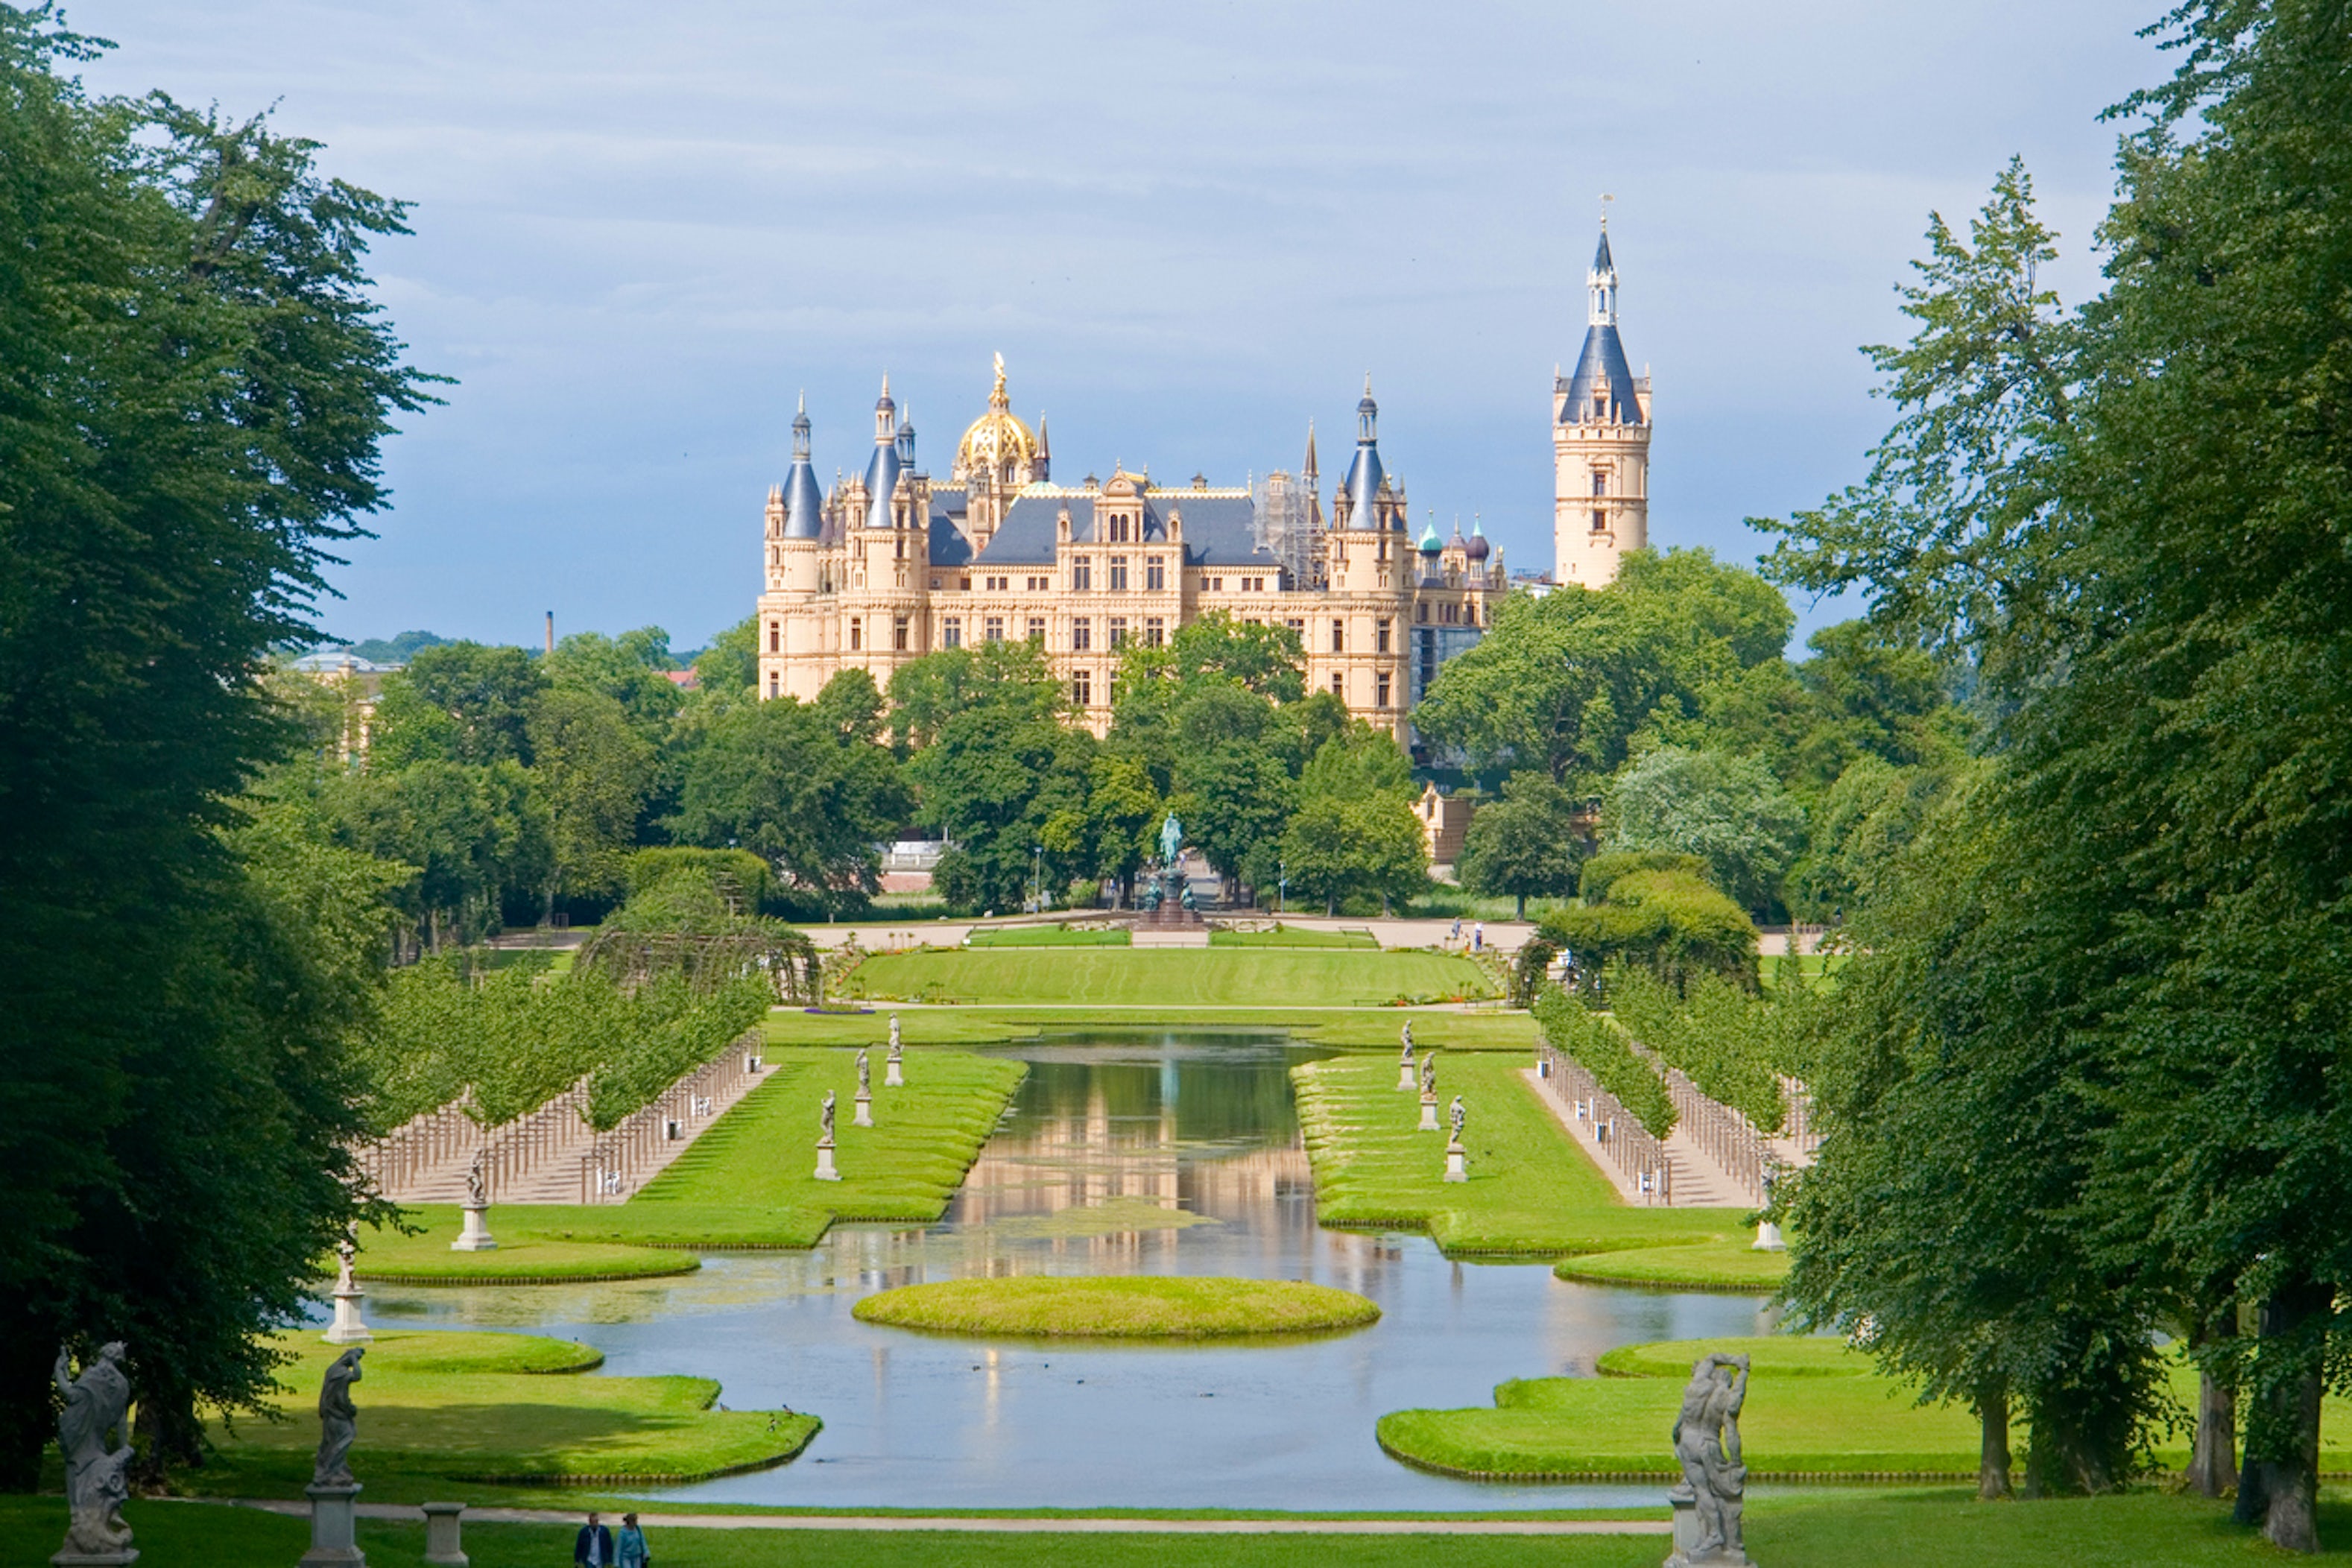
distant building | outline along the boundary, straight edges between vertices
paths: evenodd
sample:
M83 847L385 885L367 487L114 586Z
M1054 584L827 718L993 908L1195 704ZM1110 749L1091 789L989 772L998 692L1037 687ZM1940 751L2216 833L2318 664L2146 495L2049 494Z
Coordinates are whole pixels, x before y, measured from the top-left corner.
M1432 866L1451 866L1457 863L1475 804L1467 796L1441 794L1433 783L1427 784L1412 808L1423 827L1426 847Z
M323 684L341 688L350 714L339 750L343 761L355 756L365 758L372 739L373 721L384 678L404 666L365 660L338 648L310 653L289 661L288 668Z
M1650 377L1633 374L1618 331L1618 280L1604 222L1588 279L1588 331L1573 374L1554 378L1553 419L1555 473L1555 583L1599 588L1614 580L1623 552L1647 548L1647 487L1652 407Z

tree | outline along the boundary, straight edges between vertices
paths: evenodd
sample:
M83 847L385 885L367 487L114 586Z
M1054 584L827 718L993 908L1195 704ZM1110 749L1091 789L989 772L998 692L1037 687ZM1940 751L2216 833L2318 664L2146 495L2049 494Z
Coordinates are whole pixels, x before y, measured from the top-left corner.
M546 673L520 647L457 641L419 650L405 668L385 678L377 709L369 764L391 771L418 761L434 760L481 766L503 761L530 763L529 720L546 685Z
M1542 773L1522 771L1506 781L1502 801L1482 806L1474 814L1465 836L1456 873L1465 887L1480 893L1516 898L1517 918L1524 919L1528 897L1567 897L1575 891L1581 852L1574 797Z
M620 703L601 691L560 684L541 696L529 721L534 785L549 814L552 865L549 896L614 900L622 894L625 860L636 841L639 816L652 792L657 765L654 747L636 731Z
M1492 628L1479 643L1448 663L1412 717L1416 729L1434 742L1461 749L1482 776L1538 768L1579 792L1590 792L1623 763L1634 736L1644 728L1697 713L1706 689L1754 666L1779 659L1794 618L1778 592L1749 572L1717 563L1704 549L1630 554L1618 579L1603 589L1510 596L1497 608Z
M667 679L666 672L675 668L667 633L656 626L625 632L616 638L592 632L566 636L545 663L546 679L551 686L598 692L618 703L634 727L650 744L660 745L685 699L679 688Z
M1623 769L1612 782L1604 806L1602 837L1610 849L1696 854L1706 864L1710 879L1750 911L1764 911L1778 899L1780 881L1803 843L1804 812L1759 759L1660 747Z
M1612 965L1630 964L1643 968L1681 994L1700 973L1718 974L1753 992L1757 985L1757 931L1738 905L1690 869L1634 868L1609 878L1604 899L1588 885L1585 905L1555 910L1539 923L1538 934L1570 953L1588 987L1600 981ZM1623 858L1603 856L1586 862L1589 885L1606 861Z
M1419 819L1412 814L1410 764L1391 736L1356 720L1318 749L1300 776L1298 804L1281 843L1281 856L1290 885L1310 899L1321 898L1333 914L1343 900L1377 896L1385 908L1396 900L1409 899L1427 887L1428 851Z
M394 412L425 407L427 390L377 310L362 269L370 239L401 230L401 205L317 174L310 143L172 104L94 100L63 74L101 47L58 30L47 14L0 8L0 211L7 212L8 260L0 276L0 900L9 911L11 996L0 1031L0 1487L30 1491L53 1420L47 1367L61 1342L124 1338L152 1454L185 1460L199 1400L253 1409L268 1396L274 1353L257 1331L296 1320L320 1254L365 1205L345 1150L362 1130L341 1044L354 1000L346 966L229 834L236 795L292 738L263 689L268 648L317 641L310 613L332 552L383 500L377 447ZM124 1005L126 976L138 977L140 1005Z
M679 808L667 825L673 837L689 845L751 849L778 868L790 897L827 911L857 907L880 886L877 846L893 833L911 805L887 745L882 700L865 671L845 671L809 704L789 698L740 704L711 718L706 740L685 758Z

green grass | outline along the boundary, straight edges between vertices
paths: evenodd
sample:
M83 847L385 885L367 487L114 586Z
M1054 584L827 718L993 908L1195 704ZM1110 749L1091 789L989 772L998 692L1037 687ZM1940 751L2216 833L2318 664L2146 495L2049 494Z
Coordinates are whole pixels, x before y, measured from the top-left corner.
M2230 1521L2230 1504L2142 1489L2111 1497L1976 1505L1960 1488L1827 1489L1750 1498L1746 1531L1751 1556L1769 1568L1838 1568L1903 1563L1927 1568L2072 1568L2109 1562L2141 1568L2229 1568L2294 1561ZM656 1562L707 1568L777 1568L814 1563L831 1568L923 1568L951 1562L962 1568L1121 1568L1138 1562L1171 1568L1295 1568L1303 1562L1349 1568L1655 1568L1666 1547L1661 1536L1339 1536L814 1531L647 1528ZM236 1509L135 1499L125 1510L147 1563L293 1563L309 1542L306 1521ZM467 1521L463 1542L476 1568L544 1568L568 1562L576 1523L506 1524ZM0 1568L38 1568L63 1535L61 1497L0 1497ZM423 1524L362 1520L359 1539L373 1568L422 1568ZM2352 1502L2333 1489L2324 1494L2318 1525L2330 1559L2352 1557Z
M1417 1043L1455 1051L1509 1051L1531 1061L1538 1033L1528 1014L1500 1009L1478 1012L1222 1007L1212 1010L1175 1005L1093 1009L1036 1005L1026 1007L908 1008L898 1013L908 1046L961 1047L999 1044L1084 1029L1239 1029L1288 1032L1303 1044L1340 1048L1396 1049L1401 1024L1411 1021ZM765 1021L767 1038L776 1047L870 1044L887 1037L888 1005L865 1015L811 1014L796 1009L773 1011Z
M785 1048L769 1054L775 1070L628 1203L604 1205L494 1205L489 1223L501 1246L490 1253L451 1253L461 1218L455 1205L421 1205L407 1215L426 1227L423 1237L364 1234L360 1272L372 1277L449 1284L576 1280L686 1272L698 1266L691 1250L813 1247L835 1219L929 1223L939 1218L1026 1069L1019 1063L958 1051L920 1050L908 1055L904 1088L882 1088L882 1052L873 1054L876 1128L851 1125L856 1077L853 1049ZM827 1087L835 1091L838 1183L814 1179L819 1103ZM874 1040L877 1019L793 1015L814 1024L859 1026L856 1039Z
M1379 950L1378 941L1369 931L1336 931L1290 926L1278 921L1272 930L1247 931L1215 930L1209 934L1211 948L1310 948L1361 950Z
M569 1282L635 1279L689 1273L699 1268L698 1258L688 1251L558 1239L542 1227L540 1205L511 1205L492 1210L493 1232L500 1243L495 1252L457 1253L449 1246L461 1231L461 1211L452 1204L408 1208L405 1217L425 1229L415 1237L387 1231L369 1234L356 1270L362 1281L420 1284Z
M592 1373L603 1357L589 1347L535 1336L454 1331L379 1331L366 1352L355 1397L361 1412L356 1465L370 1500L416 1500L447 1494L453 1484L666 1483L774 1465L799 1454L822 1425L815 1417L790 1413L716 1410L719 1384L694 1377L611 1377ZM319 1438L315 1403L320 1373L341 1350L303 1332L280 1337L298 1359L281 1371L280 1421L237 1420L233 1428L212 1424L216 1455L192 1480L206 1489L247 1495L299 1496Z
M1827 990L1835 989L1839 971L1848 960L1844 954L1811 953L1792 955L1802 979L1810 984ZM1767 992L1777 992L1780 985L1783 966L1790 962L1790 957L1785 956L1759 959L1761 984Z
M974 930L967 940L967 945L972 949L1081 947L1128 947L1131 934L1124 926L1078 929L1056 924Z
M1303 1131L1314 1170L1318 1220L1332 1226L1425 1229L1451 1255L1549 1256L1729 1243L1738 1237L1741 1210L1628 1206L1537 1098L1516 1057L1439 1053L1437 1090L1444 1104L1458 1092L1467 1100L1468 1182L1443 1182L1444 1134L1417 1131L1419 1096L1397 1089L1397 1063L1385 1056L1342 1057L1293 1068Z
M1211 950L1055 951L988 950L929 951L875 955L860 965L845 984L866 995L984 1004L1067 1003L1118 1006L1276 1005L1377 1006L1401 996L1434 998L1492 996L1493 985L1477 967L1455 956L1423 952Z
M1782 1338L1665 1342L1615 1349L1600 1358L1601 1377L1514 1380L1496 1386L1492 1408L1399 1411L1380 1419L1379 1440L1391 1454L1425 1468L1483 1477L1587 1478L1671 1473L1673 1465L1665 1440L1695 1360L1712 1350L1752 1355L1753 1373L1740 1424L1745 1460L1754 1479L1974 1476L1980 1436L1978 1424L1965 1409L1916 1406L1908 1385L1876 1373L1870 1358L1835 1339ZM2352 1405L2331 1398L2323 1418L2322 1469L2339 1472L2352 1463L2345 1440ZM2185 1436L2157 1451L2159 1463L2176 1469L2186 1463ZM2176 1370L2174 1394L2193 1399L2194 1373L2183 1365ZM2012 1434L2012 1451L2023 1454L2028 1435L2021 1424Z
M1787 1277L1788 1253L1755 1251L1751 1236L1742 1229L1725 1240L1688 1245L1621 1250L1573 1257L1555 1265L1554 1273L1564 1280L1675 1289L1769 1292Z
M904 1287L871 1295L857 1302L853 1314L861 1321L973 1336L1116 1339L1215 1339L1318 1332L1360 1327L1378 1320L1381 1309L1363 1296L1307 1283L1221 1278L1025 1276L971 1279Z

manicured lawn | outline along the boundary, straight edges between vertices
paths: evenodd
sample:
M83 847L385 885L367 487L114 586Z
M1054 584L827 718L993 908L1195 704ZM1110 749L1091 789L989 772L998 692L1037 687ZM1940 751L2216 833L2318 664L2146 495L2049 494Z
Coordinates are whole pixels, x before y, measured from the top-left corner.
M1307 1283L1222 1278L1119 1277L1074 1278L1029 1276L963 1279L905 1287L868 1296L858 1302L853 1313L861 1321L976 1336L1145 1339L1200 1339L1314 1332L1364 1326L1381 1315L1374 1302L1350 1292Z
M1286 1032L1307 1044L1338 1048L1396 1048L1401 1025L1410 1020L1418 1043L1457 1051L1510 1051L1531 1062L1538 1034L1526 1012L1376 1009L1206 1008L1150 1005L1093 1010L1071 1006L905 1008L898 1012L908 1046L969 1047L1095 1028L1112 1030L1207 1028ZM767 1038L776 1046L853 1045L887 1037L888 1004L878 1004L870 1015L812 1014L796 1009L776 1009L766 1019Z
M1073 1003L1122 1006L1262 1005L1377 1006L1401 997L1433 998L1492 996L1493 985L1477 967L1458 957L1425 952L1211 950L929 951L877 955L862 963L845 984L869 996L946 1000L975 1004Z
M489 1223L501 1246L491 1253L450 1252L461 1221L454 1205L423 1205L409 1214L427 1227L422 1237L363 1234L361 1274L450 1283L572 1279L683 1272L697 1266L688 1249L807 1247L837 1218L929 1223L940 1216L1025 1071L1023 1064L960 1051L920 1050L907 1056L905 1087L884 1088L884 1051L872 1052L875 1128L852 1126L856 1052L840 1047L772 1051L775 1071L632 1200L610 1205L493 1205ZM836 1093L836 1183L814 1178L820 1100L828 1087ZM832 1016L811 1020L857 1027L853 1037L871 1041L887 1035L879 1019Z
M1318 1219L1328 1226L1426 1230L1449 1254L1559 1256L1699 1243L1728 1244L1739 1237L1742 1210L1630 1207L1570 1139L1520 1074L1519 1057L1440 1052L1437 1064L1441 1115L1456 1092L1466 1097L1469 1181L1444 1183L1444 1132L1418 1132L1419 1096L1397 1089L1397 1061L1384 1054L1338 1058L1293 1068L1305 1141L1314 1167Z
M1321 948L1378 951L1379 943L1370 931L1294 927L1277 921L1273 930L1251 931L1215 930L1210 935L1211 948Z
M1554 1267L1555 1275L1566 1280L1670 1289L1767 1292L1776 1289L1787 1276L1787 1252L1757 1252L1748 1233L1738 1230L1729 1239L1692 1245L1596 1253L1564 1259Z
M506 1486L587 1479L649 1485L663 1478L683 1480L779 1463L800 1452L822 1425L814 1416L782 1412L716 1410L719 1384L694 1377L608 1377L592 1372L603 1357L588 1347L533 1335L380 1330L366 1352L354 1397L361 1410L357 1468L371 1500L423 1500L465 1482ZM320 1374L341 1350L307 1332L283 1337L299 1360L280 1371L282 1422L239 1420L233 1428L212 1426L218 1455L193 1479L207 1490L296 1497L309 1476L319 1433L315 1405Z
M2107 1498L1975 1505L1963 1489L1834 1489L1752 1498L1746 1513L1749 1554L1769 1568L1869 1568L1895 1563L1927 1568L2070 1568L2115 1563L2156 1568L2231 1568L2294 1562L2230 1522L2230 1504L2146 1489ZM1297 1568L1303 1563L1381 1568L1655 1568L1665 1549L1661 1536L1356 1536L894 1532L650 1528L656 1563L709 1568L774 1568L820 1563L827 1568L1119 1568L1143 1562L1167 1568ZM135 1500L125 1510L147 1563L291 1564L308 1543L306 1521L231 1508ZM548 1568L568 1562L575 1525L467 1523L463 1541L476 1568ZM0 1497L0 1568L45 1565L64 1528L61 1497ZM359 1538L373 1568L420 1568L423 1525L362 1521ZM2318 1523L2331 1561L2352 1555L2352 1502L2333 1489L2324 1495Z
M1492 1408L1399 1411L1381 1417L1378 1434L1384 1448L1409 1462L1454 1473L1559 1479L1671 1472L1673 1458L1665 1442L1694 1361L1712 1350L1752 1355L1753 1372L1741 1424L1744 1458L1754 1479L1939 1475L1974 1477L1980 1433L1971 1415L1956 1407L1917 1407L1906 1385L1875 1373L1870 1358L1832 1339L1781 1338L1670 1342L1619 1348L1600 1358L1601 1377L1514 1380L1496 1386ZM2323 1416L2323 1470L2352 1467L2352 1407L2331 1399ZM2186 1463L2185 1434L2158 1458L2175 1469ZM2193 1398L2194 1375L2184 1367L2176 1373L2175 1394ZM2028 1438L2021 1419L2011 1447L2021 1457Z
M1069 947L1128 947L1130 943L1130 933L1125 927L1078 929L1059 925L975 929L967 939L967 946L976 949Z

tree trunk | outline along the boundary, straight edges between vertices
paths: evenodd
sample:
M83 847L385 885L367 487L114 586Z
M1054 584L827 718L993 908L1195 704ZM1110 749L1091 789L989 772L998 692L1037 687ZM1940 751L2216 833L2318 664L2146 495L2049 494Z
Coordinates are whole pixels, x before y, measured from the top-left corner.
M2185 1479L2191 1489L2210 1499L2226 1496L2234 1483L2236 1469L2236 1423L2234 1389L2218 1383L2209 1372L2200 1372L2196 1428L2191 1458Z
M1515 920L1523 921L1526 918L1526 912L1527 894L1521 893L1517 895Z
M172 1468L200 1468L204 1462L202 1427L194 1412L193 1400L184 1394L156 1395L139 1398L133 1411L131 1440L138 1452L131 1467L131 1481L144 1492L161 1492Z
M1981 1426L1979 1500L1994 1500L2010 1497L2012 1458L2009 1440L2010 1405L2006 1379L1990 1379L1980 1390L1975 1405Z
M2322 1390L2321 1336L2309 1327L2332 1306L2332 1286L2305 1280L2280 1290L2260 1309L2258 1349L2236 1515L2241 1523L2260 1524L2263 1537L2283 1549L2310 1553L2319 1551L2315 1517L2318 1443Z

